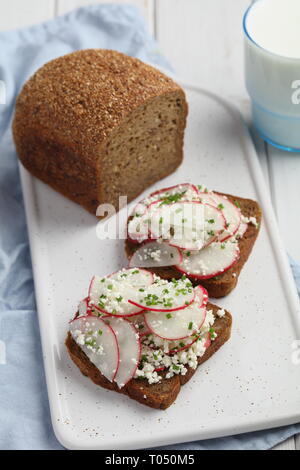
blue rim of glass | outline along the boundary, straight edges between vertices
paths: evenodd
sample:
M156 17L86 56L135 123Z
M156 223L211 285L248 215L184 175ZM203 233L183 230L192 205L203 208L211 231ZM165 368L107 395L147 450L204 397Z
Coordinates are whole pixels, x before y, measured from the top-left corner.
M279 57L284 60L291 61L299 61L300 63L300 58L290 57L289 57L274 53L265 48L260 45L253 39L248 31L246 24L247 18L250 11L255 5L257 2L262 0L254 0L249 6L245 12L243 18L243 30L247 38L256 46L263 51L270 55L275 57Z
M274 147L275 147L281 150L287 151L291 153L300 153L300 147L299 149L291 147L285 146L274 141L261 132L258 126L254 123L254 126L260 137L266 142Z

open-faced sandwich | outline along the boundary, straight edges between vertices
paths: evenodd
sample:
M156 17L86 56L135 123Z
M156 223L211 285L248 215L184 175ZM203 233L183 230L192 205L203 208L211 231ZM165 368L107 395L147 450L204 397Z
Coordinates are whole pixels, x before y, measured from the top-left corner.
M162 189L151 194L136 205L128 220L127 231L126 250L130 267L141 267L149 270L167 280L178 279L184 274L189 278L194 286L200 284L206 288L210 297L222 297L226 295L235 287L242 268L249 256L258 234L261 221L261 210L258 203L252 200L211 191L204 187L186 183Z
M74 319L70 322L66 345L71 358L84 375L88 376L94 383L107 389L122 393L152 408L165 409L174 402L182 386L192 377L198 366L214 354L230 337L232 320L230 313L208 302L207 291L201 285L194 287L186 276L168 281L144 269L128 268L101 278L96 276L91 281L87 298L81 302Z

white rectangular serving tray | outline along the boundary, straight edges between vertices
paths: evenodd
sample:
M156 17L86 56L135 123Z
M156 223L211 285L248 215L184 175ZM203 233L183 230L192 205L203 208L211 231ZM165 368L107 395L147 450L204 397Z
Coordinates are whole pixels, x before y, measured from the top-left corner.
M69 358L64 345L69 320L73 315L79 302L86 294L90 278L95 274L104 275L126 265L122 240L99 240L96 236L96 218L34 178L21 167L21 176L27 216L44 361L53 427L58 440L68 449L135 449L216 437L280 426L300 421L300 366L292 363L292 342L300 338L300 318L298 298L259 164L250 136L238 112L222 99L207 91L188 86L186 90L189 104L189 115L185 143L185 159L180 168L172 175L153 186L150 190L183 182L192 182L206 185L212 189L259 200L264 213L263 226L250 258L242 271L237 288L228 296L216 302L233 313L232 338L220 351L198 369L192 380L183 387L175 403L165 411L151 409L119 394L102 389L83 376Z

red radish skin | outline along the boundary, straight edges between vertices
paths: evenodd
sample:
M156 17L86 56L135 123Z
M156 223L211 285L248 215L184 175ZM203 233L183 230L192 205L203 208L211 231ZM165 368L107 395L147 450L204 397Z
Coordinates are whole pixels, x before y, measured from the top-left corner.
M148 310L156 312L160 312L165 313L172 312L185 309L193 303L193 299L189 304L179 307L171 309L163 309L165 310L159 309L155 309L152 307L148 307ZM129 304L130 303L138 307L143 308L143 309L140 313L145 310L145 307L143 307L139 304L138 304L133 301L129 300Z
M187 349L193 345L198 339L198 337L195 337L193 341L190 343L185 345L185 346L175 349L173 349L166 354L170 355L177 354L177 353Z
M165 354L170 355L170 356L184 350L189 348L190 347L197 341L198 337L195 337L191 343L185 345L185 346L175 349L169 350L169 352L165 352ZM151 349L156 350L160 348L158 347L154 347L154 345L150 344L147 346Z
M206 307L209 298L207 290L203 287L203 286L199 285L195 287L194 290L198 289L201 290L203 296L202 305L201 303L200 308Z
M158 190L150 194L150 197L153 197L158 195L159 194L165 193L173 190L173 189L185 187L192 189L196 193L198 194L199 192L198 188L193 184L187 183L182 183L182 184L169 187Z
M93 280L94 281L96 276L93 276L90 282L88 292L88 297L87 295L88 301L90 301L90 297L91 289L93 284Z
M75 320L77 319L79 315L77 310L74 316L68 323L70 324Z
M199 338L200 337L196 337L192 343L188 344L181 348L179 348L175 350L169 351L169 355L175 354L179 352L187 349L193 345ZM209 333L207 335L206 341L204 345L205 349L206 349L211 345L211 341Z
M143 268L137 268L135 268L140 270L138 271L142 271L145 272L145 273L151 282L150 281L149 284L146 285L150 285L153 284L154 280L154 274L151 272ZM119 270L120 271L116 271L108 275L107 277L110 278L119 272L121 271ZM128 270L134 269L130 267L123 269L123 272L126 272Z
M211 340L209 332L207 335L206 343L205 341L204 347L207 349L210 347L211 343Z
M119 318L123 318L123 319L135 316L135 315L139 315L139 314L143 313L144 309L142 309L138 311L127 315L113 314L109 312L106 311L98 306L94 305L93 305L96 310L106 315L107 316ZM132 303L131 301L130 303Z
M196 336L192 342L182 347L175 349L169 350L171 351L164 353L166 354L170 356L171 356L185 350L190 348L199 338L199 336ZM211 345L211 341L209 333L206 336L206 340L204 346L205 350L206 349ZM147 346L150 348L152 348L151 344ZM162 371L164 368L163 366ZM158 371L157 369L156 371Z

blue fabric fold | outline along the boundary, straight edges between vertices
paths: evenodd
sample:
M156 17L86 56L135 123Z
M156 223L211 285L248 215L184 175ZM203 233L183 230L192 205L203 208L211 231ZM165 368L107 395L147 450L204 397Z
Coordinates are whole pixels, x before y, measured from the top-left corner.
M6 85L6 105L0 104L0 411L0 449L62 449L52 430L43 366L37 318L27 232L16 155L12 140L11 125L15 99L23 83L34 71L46 62L58 56L80 49L100 47L114 49L166 69L170 68L166 60L160 55L157 45L150 35L144 21L134 6L126 5L96 5L89 7L81 8L49 22L21 30L0 33L0 78ZM225 438L166 447L171 449L266 449L300 431L300 426L290 426L285 428ZM293 264L294 274L300 292L300 267Z

